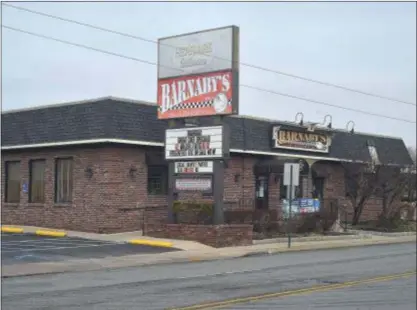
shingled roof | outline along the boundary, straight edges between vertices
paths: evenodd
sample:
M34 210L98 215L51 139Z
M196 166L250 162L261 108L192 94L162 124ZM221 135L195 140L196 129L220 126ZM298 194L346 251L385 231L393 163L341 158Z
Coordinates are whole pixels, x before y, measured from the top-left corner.
M157 120L156 104L109 97L85 101L3 112L1 116L2 125L1 140L2 150L13 149L52 143L63 144L70 142L96 140L120 140L136 142L146 142L150 145L163 146L164 133L167 126L167 122ZM359 133L352 134L341 130L331 130L333 137L329 154L277 149L271 149L271 130L273 125L286 125L290 123L242 116L226 117L226 122L231 128L231 151L257 153L267 155L291 155L319 157L325 159L370 161L370 157L366 142L371 139L377 148L381 162L402 165L412 165L412 160L402 139L398 138Z

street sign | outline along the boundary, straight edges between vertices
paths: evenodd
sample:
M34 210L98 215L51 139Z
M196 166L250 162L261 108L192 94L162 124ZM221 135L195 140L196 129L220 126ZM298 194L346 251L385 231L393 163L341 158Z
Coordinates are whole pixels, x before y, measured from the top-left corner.
M285 163L284 166L284 173L283 184L286 186L299 186L299 177L300 165L297 163Z

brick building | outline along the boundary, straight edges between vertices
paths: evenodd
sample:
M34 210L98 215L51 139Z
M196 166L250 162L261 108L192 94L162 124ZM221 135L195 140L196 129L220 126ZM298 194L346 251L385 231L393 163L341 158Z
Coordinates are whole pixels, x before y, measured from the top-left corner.
M96 232L115 232L141 230L145 221L156 220L166 217L167 167L163 150L164 133L167 126L167 121L157 120L155 104L108 97L80 102L3 112L2 117L2 182L1 195L3 224L28 225ZM225 205L246 206L257 208L279 208L281 200L286 194L282 186L283 160L295 160L303 165L298 196L345 201L345 182L344 171L341 163L349 161L370 162L375 151L380 162L401 165L411 165L411 159L402 139L323 128L317 129L321 136L331 137L327 153L275 145L272 127L277 126L300 134L309 134L306 127L292 123L238 116L226 117L231 134L230 159L226 160L224 195ZM380 203L371 199L364 216L372 218L380 209ZM209 196L201 195L200 199L210 200ZM206 120L202 118L199 123L203 126ZM149 210L147 218L144 210Z

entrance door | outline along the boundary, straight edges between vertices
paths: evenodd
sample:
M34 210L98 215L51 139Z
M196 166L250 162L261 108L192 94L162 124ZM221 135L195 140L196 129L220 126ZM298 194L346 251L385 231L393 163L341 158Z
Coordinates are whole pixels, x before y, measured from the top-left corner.
M267 209L268 207L268 199L269 195L268 190L268 177L266 176L258 176L256 177L255 188L255 207L258 209Z
M313 193L313 198L317 198L322 201L324 197L324 187L325 179L322 177L317 177L313 179L313 190L312 195Z

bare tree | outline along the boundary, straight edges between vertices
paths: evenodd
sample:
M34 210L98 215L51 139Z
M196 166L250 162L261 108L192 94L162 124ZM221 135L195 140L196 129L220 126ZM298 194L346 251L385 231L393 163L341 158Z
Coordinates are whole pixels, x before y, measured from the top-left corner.
M369 199L373 196L377 189L378 180L381 166L373 166L369 164L352 162L346 162L342 164L344 169L346 189L346 197L349 199L353 209L352 225L357 225L359 221L365 206Z

